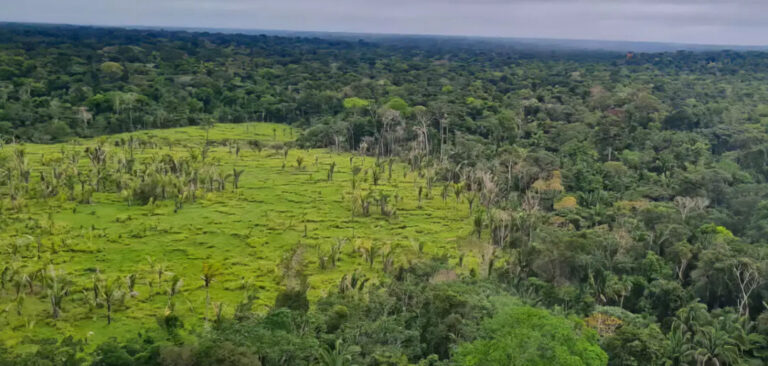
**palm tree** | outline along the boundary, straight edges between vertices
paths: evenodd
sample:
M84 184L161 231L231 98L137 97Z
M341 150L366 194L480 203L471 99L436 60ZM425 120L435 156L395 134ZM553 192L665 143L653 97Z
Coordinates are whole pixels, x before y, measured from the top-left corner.
M317 353L318 365L323 366L353 366L352 360L354 355L360 352L359 346L350 346L344 345L341 339L340 339L335 342L334 348L332 349L326 345Z
M221 273L220 269L216 264L203 263L202 274L201 278L204 282L204 286L206 293L206 320L208 317L207 312L210 304L210 300L209 289L210 285Z
M461 196L465 188L465 187L464 183L460 182L458 183L453 184L453 192L455 196L456 200L456 204L458 205Z
M172 276L173 274L167 271L167 264L163 262L160 262L150 257L147 257L148 262L151 270L153 274L157 276L158 282L158 287L162 286L162 279L163 275L167 274Z
M697 365L703 366L712 365L734 364L739 360L740 356L735 340L728 334L718 327L708 326L703 328L695 335L692 349L687 352L696 360Z
M329 182L333 180L333 176L335 169L336 165L336 161L332 161L329 168L327 176L327 179Z
M105 281L101 293L103 302L107 308L107 317L108 325L110 325L112 319L111 314L113 305L121 300L124 296L124 292L122 287L123 283L121 277L116 277L111 281Z
M351 168L352 178L351 182L352 186L352 191L356 190L358 181L358 175L362 172L362 168L359 166L354 166Z
M92 280L92 287L93 301L94 303L98 303L101 293L104 281L103 277L100 274L98 270L97 270L95 274L93 275Z
M676 317L673 322L673 326L680 327L686 333L693 337L703 325L710 321L710 317L706 305L696 302L677 310Z
M237 190L239 186L239 181L241 176L244 172L244 169L238 170L237 168L233 168L233 176L232 174L233 180L233 191Z
M138 277L136 273L132 273L125 277L128 294L132 297L136 297L139 293L135 291L135 285L136 287Z
M167 289L169 299L168 303L170 307L173 303L173 297L180 293L182 288L183 283L183 279L179 276L174 274L171 279L170 285Z
M61 305L65 297L69 295L69 291L71 284L71 280L62 272L56 272L53 266L50 266L46 275L47 277L46 283L47 289L47 295L49 299L52 312L53 319L58 319L61 311Z

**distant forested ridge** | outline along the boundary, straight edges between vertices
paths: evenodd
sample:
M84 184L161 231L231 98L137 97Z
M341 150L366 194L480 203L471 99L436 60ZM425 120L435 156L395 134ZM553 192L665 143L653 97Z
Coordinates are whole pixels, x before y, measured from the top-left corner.
M343 103L346 98L361 98L379 106L401 97L409 106L450 106L449 119L468 123L454 124L456 129L473 135L490 135L482 120L492 116L516 114L536 123L542 119L567 124L584 119L586 112L627 106L628 100L604 100L604 105L596 105L590 88L597 87L616 93L647 93L664 108L662 118L675 111L703 114L695 109L727 105L754 121L762 116L755 108L768 65L766 54L754 52L636 54L629 59L622 53L563 51L519 51L494 48L495 43L479 40L474 45L465 39L405 39L402 45L297 38L63 26L42 26L7 24L0 26L0 133L4 137L38 142L63 141L76 136L87 136L144 129L198 125L207 121L238 122L255 120L313 126L328 118L345 119L349 114ZM722 113L706 114L692 124L715 124ZM360 126L348 136L351 143L372 134ZM525 109L525 102L536 100L541 105ZM689 105L692 98L700 105Z
M358 248L370 268L381 266L386 274L375 286L358 277L345 276L336 289L310 307L305 288L281 293L267 314L248 313L240 318L220 317L194 341L174 339L181 320L167 314L159 319L167 338L105 343L96 350L96 361L118 356L134 362L93 364L178 364L170 361L189 357L187 364L336 365L764 365L768 356L768 53L749 51L643 53L623 52L519 50L466 41L418 39L401 43L107 28L5 24L0 27L0 133L3 142L57 142L118 132L231 122L262 121L288 124L303 131L296 141L272 146L284 170L290 149L326 148L349 155L350 189L341 195L353 218L375 216L385 222L397 219L398 194L372 194L383 177L416 175L420 183L402 184L419 200L439 200L465 214L471 235L457 239L481 252L470 271L463 255L403 263L370 245ZM31 174L23 151L4 158L3 192L10 192ZM336 162L321 174L332 185ZM371 157L369 166L354 166L357 157ZM150 204L167 199L164 192L147 198ZM404 162L406 171L392 173L394 161ZM158 178L172 170L157 162ZM421 255L424 244L413 241ZM228 153L241 150L232 143Z

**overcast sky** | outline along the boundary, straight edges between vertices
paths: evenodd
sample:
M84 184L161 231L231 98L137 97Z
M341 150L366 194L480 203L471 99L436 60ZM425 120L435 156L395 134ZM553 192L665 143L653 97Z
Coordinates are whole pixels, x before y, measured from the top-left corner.
M768 0L0 0L0 20L13 21L106 25L136 25L325 31L419 34L471 35L517 37L650 41L741 45L768 45Z

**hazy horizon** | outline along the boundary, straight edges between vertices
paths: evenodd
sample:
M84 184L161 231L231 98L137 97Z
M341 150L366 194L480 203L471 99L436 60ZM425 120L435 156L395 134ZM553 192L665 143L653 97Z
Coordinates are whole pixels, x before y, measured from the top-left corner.
M111 0L94 3L84 0L57 1L53 0L29 0L22 2L0 0L4 10L1 21L129 27L205 28L213 29L359 33L413 35L464 36L606 41L649 42L708 45L768 46L768 3L754 0L648 0L644 1L576 0L430 0L418 1L394 0L386 2L367 0L339 0L327 1L285 0L278 2L243 0L172 0L160 2L137 0L130 4Z

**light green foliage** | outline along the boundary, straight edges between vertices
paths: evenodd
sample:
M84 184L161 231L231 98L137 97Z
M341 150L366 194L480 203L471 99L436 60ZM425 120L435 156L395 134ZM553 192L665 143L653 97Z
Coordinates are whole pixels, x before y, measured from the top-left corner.
M608 357L597 344L598 337L594 331L586 327L581 321L552 315L546 310L517 305L502 308L497 315L486 320L483 325L483 335L479 340L459 346L456 356L458 364L469 366L507 366L511 365L540 366L558 365L577 366L592 366L607 365Z
M408 114L410 110L410 108L406 102L401 98L397 97L395 97L390 100L387 104L388 107L399 112L403 114Z
M309 151L248 148L255 139L266 145L288 143L292 134L286 125L253 123L245 124L217 124L207 132L211 145L204 154L200 148L207 135L201 126L109 136L101 140L109 171L113 170L122 153L130 154L128 147L116 146L117 141L141 141L133 150L135 168L166 155L191 159L202 165L202 157L225 174L245 170L235 191L230 177L226 189L208 192L198 189L196 201L171 195L143 205L114 189L91 193L91 204L68 200L69 188L59 187L57 195L44 199L38 197L39 173L42 159L59 163L79 155L78 168L85 173L95 168L83 150L96 151L96 139L55 145L24 145L23 156L32 171L28 198L18 211L12 210L6 198L0 242L3 252L0 270L13 263L22 275L54 263L56 278L67 275L68 296L59 281L25 296L22 316L13 311L0 319L0 340L12 344L27 336L48 337L70 334L83 339L92 331L90 338L94 345L110 337L128 335L153 326L168 304L171 291L175 314L183 318L187 328L201 326L207 310L211 319L215 314L212 304L224 303L224 316L230 317L248 290L258 295L253 309L260 311L273 304L281 285L279 264L286 253L298 246L333 254L333 264L321 268L315 255L307 255L304 271L308 279L310 301L338 287L339 279L358 270L376 281L382 276L384 257L378 257L372 267L359 252L361 246L373 246L383 253L388 247L395 264L406 264L408 260L443 253L457 253L457 239L468 234L471 227L466 212L458 212L438 199L424 200L418 209L417 186L424 184L415 172L380 180L375 188L369 174L357 176L356 192L389 197L389 207L398 207L397 217L383 217L376 206L368 217L351 217L350 204L352 198L349 154L333 154L323 149ZM109 294L99 293L95 300L92 288L96 270L117 289ZM304 164L302 169L281 169L284 160L295 161L301 156L317 156L317 164ZM10 281L0 293L0 308L17 305ZM354 166L367 171L374 168L375 158L354 157ZM421 254L409 244L413 236L430 243ZM54 322L49 297L54 296L61 311ZM217 263L215 277L201 270L205 263ZM110 295L111 325L107 321L105 295ZM330 182L325 175L334 163L336 173ZM136 274L127 288L119 288L130 274ZM242 150L236 155L233 141L241 141ZM80 195L80 182L74 181L75 197ZM24 323L36 319L34 328L25 328ZM12 261L6 250L17 253ZM343 247L336 244L339 240L349 243ZM15 148L6 147L5 157ZM37 257L37 236L41 255ZM110 187L113 177L103 183ZM211 294L206 307L206 292Z
M370 103L370 101L363 99L355 97L350 97L352 98L346 98L343 100L343 104L344 108L349 109L361 109L367 107Z
M123 75L123 67L119 64L115 62L108 61L100 64L100 70L106 75L111 78L117 78Z

